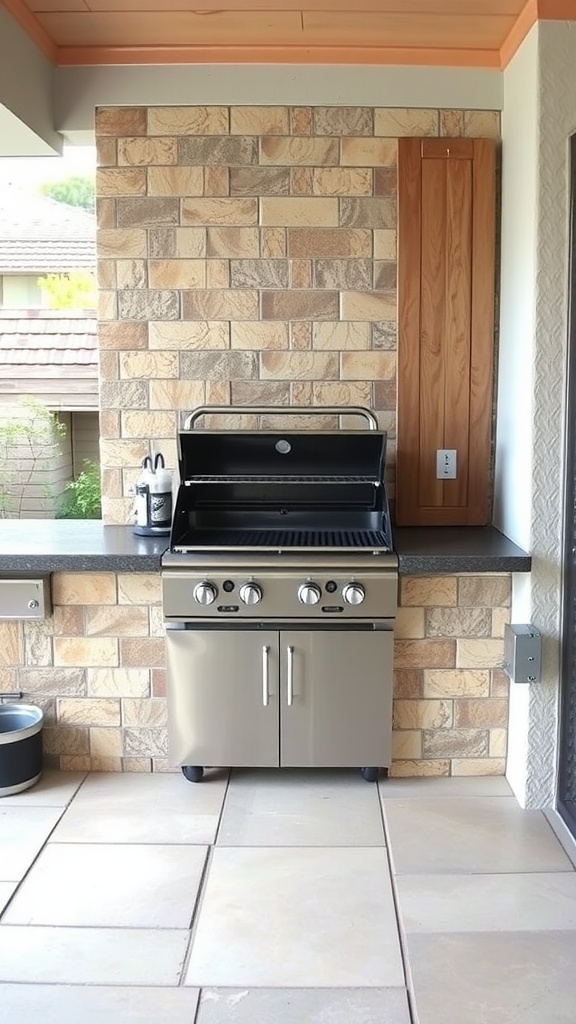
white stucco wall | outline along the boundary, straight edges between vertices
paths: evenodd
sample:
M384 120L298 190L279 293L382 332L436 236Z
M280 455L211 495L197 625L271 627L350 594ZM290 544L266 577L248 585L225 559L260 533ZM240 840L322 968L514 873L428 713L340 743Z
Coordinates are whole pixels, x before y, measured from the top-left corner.
M0 5L0 156L41 155L52 155L61 152L63 140L54 129L53 96L54 67L28 37L9 13Z
M496 496L497 523L510 537L532 552L533 572L514 587L512 621L531 621L543 633L543 669L541 682L531 687L512 686L508 775L520 802L531 807L552 807L555 797L558 721L560 612L562 579L562 529L564 401L567 331L569 137L576 129L576 25L566 22L542 22L532 30L504 75L503 154L503 220Z

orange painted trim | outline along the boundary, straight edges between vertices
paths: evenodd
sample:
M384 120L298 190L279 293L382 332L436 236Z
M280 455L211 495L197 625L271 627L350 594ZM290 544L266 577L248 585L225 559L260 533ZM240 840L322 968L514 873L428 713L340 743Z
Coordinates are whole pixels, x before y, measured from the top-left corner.
M543 20L561 20L576 21L576 5L574 0L537 0L538 19Z
M208 46L62 47L57 49L56 62L59 66L74 66L216 64L229 64L390 65L501 68L498 50L424 49L374 47L284 46Z
M57 59L57 52L58 48L22 0L0 0L4 7L18 23L28 36L51 62L55 63Z
M509 34L500 49L500 66L503 70L511 60L528 34L531 29L538 19L538 0L528 0L513 26Z

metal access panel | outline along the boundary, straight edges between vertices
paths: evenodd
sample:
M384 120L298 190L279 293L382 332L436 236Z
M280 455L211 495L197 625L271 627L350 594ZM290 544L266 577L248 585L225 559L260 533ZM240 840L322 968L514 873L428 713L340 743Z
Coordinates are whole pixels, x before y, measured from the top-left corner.
M0 619L44 619L51 615L50 577L46 576L32 578L0 578Z
M507 624L505 628L504 661L504 668L512 681L518 683L530 683L539 681L541 673L541 635L532 624Z

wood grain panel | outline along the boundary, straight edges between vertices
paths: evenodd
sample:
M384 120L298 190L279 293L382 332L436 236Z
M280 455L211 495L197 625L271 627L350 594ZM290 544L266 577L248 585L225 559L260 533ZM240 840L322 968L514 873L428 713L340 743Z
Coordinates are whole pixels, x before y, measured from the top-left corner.
M345 12L302 12L303 40L311 44L350 43L380 44L389 47L399 46L467 48L473 38L475 49L497 49L512 29L515 21L514 16L482 16L470 15L462 19L453 16L438 14L419 14L417 18L413 15L401 13L365 13L356 10Z
M101 46L216 45L266 45L281 41L285 45L303 43L300 15L295 11L264 12L256 19L248 17L246 12L215 11L209 18L193 12L172 12L169 17L160 12L145 12L137 15L128 13L39 13L38 20L47 33L61 46Z
M359 0L356 6L352 0L216 0L189 0L133 0L98 0L42 0L27 0L27 6L32 12L46 11L91 10L95 12L117 12L120 6L123 11L141 12L148 11L162 11L169 17L170 11L185 11L190 10L211 12L215 10L228 11L296 10L301 11L347 11L396 12L418 14L451 14L461 18L471 15L518 15L525 4L525 0ZM562 0L566 4L572 0Z
M400 139L398 154L398 233L399 237L398 288L399 329L398 386L397 522L401 525L482 525L487 519L490 479L494 322L495 146L491 140L465 140L465 147L457 145L460 140L430 140ZM458 471L455 481L436 481L436 449L457 449Z

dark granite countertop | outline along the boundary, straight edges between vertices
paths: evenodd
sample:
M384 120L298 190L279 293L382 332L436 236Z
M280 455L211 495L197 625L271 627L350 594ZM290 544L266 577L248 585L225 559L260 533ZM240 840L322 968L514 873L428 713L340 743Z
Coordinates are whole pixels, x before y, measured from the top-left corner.
M405 574L438 574L466 572L530 572L532 557L493 526L482 527L395 527L394 532L394 544L399 560L399 572Z
M2 520L0 524L0 574L107 571L116 572L159 572L162 555L168 546L168 537L146 538L135 536L130 526L108 526L93 520ZM394 529L394 541L399 560L399 571L404 574L429 574L467 572L529 572L531 565L530 556L493 527L421 527Z
M147 538L136 536L130 526L104 525L101 521L91 520L4 520L0 522L0 572L5 574L106 571L117 572L159 572L161 557L170 542L168 537Z

